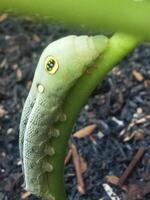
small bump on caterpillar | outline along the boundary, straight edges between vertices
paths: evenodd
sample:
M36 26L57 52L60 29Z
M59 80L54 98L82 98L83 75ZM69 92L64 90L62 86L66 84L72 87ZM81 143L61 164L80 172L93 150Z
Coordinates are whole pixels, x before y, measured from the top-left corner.
M46 197L47 195L47 199L50 200L56 200L54 196L50 194L49 193L48 191L45 195Z
M59 129L53 128L51 128L48 133L49 138L50 137L54 137L55 138L59 137L60 133Z
M65 113L61 112L60 113L55 120L55 122L59 122L57 121L63 122L67 120L67 117Z
M49 163L45 163L43 162L42 168L43 172L52 172L53 170L53 166Z
M56 153L55 152L54 148L53 148L49 146L47 146L44 150L44 153L47 155L52 156Z

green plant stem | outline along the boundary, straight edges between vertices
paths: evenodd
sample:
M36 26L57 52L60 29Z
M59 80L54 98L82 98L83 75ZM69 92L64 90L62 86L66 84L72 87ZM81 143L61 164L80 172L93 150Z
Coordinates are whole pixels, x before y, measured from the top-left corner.
M65 102L64 101L63 109L67 116L67 121L62 123L57 123L57 127L60 131L61 135L57 139L52 142L52 146L55 146L56 155L53 159L52 164L54 166L58 166L54 169L54 173L50 174L49 184L51 187L50 191L56 198L56 200L66 200L64 188L64 179L63 175L64 163L64 159L68 141L70 135L72 130L72 128L81 109L86 102L89 96L94 89L97 85L107 74L113 67L119 61L133 49L136 47L139 42L139 39L133 36L128 35L120 33L116 33L110 40L109 46L102 56L100 57L95 66L90 74L85 74L72 89L69 94Z
M14 13L33 16L39 16L38 18L39 20L44 19L48 21L48 22L52 21L57 22L64 24L68 24L72 26L83 27L88 28L93 31L97 31L106 30L114 32L119 31L134 34L138 34L149 40L150 40L150 27L149 23L150 15L150 0L144 0L143 1L137 0L94 0L90 1L84 0L77 0L73 1L69 0L44 0L44 2L40 0L0 0L0 11L10 10Z

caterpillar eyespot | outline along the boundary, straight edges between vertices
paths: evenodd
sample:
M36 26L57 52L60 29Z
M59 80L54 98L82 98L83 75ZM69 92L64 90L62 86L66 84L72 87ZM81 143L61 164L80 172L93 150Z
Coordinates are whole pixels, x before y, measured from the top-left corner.
M45 67L46 71L50 74L55 74L59 67L57 60L53 57L52 56L48 56L45 61Z
M31 89L24 105L20 123L19 144L20 153L23 165L23 169L26 187L27 190L36 195L51 200L60 200L59 192L56 194L56 186L58 191L62 191L63 185L63 181L61 181L57 184L53 184L63 179L63 167L64 151L67 145L67 134L64 134L59 125L61 123L62 126L70 126L67 121L69 115L63 112L63 105L67 98L68 93L69 93L78 80L93 63L106 48L108 45L108 39L104 36L95 36L91 37L85 36L77 36L71 35L56 41L47 46L42 54L37 66L34 77ZM57 71L57 76L49 77L47 75L54 75ZM58 69L61 65L61 70ZM54 57L49 55L56 55Z

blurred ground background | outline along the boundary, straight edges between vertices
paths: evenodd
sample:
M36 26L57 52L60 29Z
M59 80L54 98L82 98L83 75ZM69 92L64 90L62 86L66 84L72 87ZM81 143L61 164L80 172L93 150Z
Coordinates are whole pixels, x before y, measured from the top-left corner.
M125 192L120 188L113 185L111 186L118 196L122 199L146 199L150 199L150 151L149 147L150 143L150 47L147 43L137 48L120 63L106 78L101 85L94 91L86 105L83 109L74 128L74 132L90 124L96 124L97 127L92 135L92 139L88 137L77 139L72 138L72 142L76 145L79 154L84 160L87 166L83 174L86 193L82 196L77 190L77 182L73 163L70 161L65 168L65 181L68 200L100 200L103 196L103 200L110 200L102 184L106 182L106 176L114 175L120 177L132 159L137 150L142 146L148 149L125 183L128 189ZM24 189L23 179L18 149L18 129L22 108L32 82L34 71L41 52L47 44L56 39L69 34L80 34L79 31L71 30L55 25L48 25L34 22L29 18L23 19L19 19L5 15L1 15L0 18L0 200L19 200L23 199L30 200L37 200L38 198L27 193ZM140 198L134 196L139 193Z

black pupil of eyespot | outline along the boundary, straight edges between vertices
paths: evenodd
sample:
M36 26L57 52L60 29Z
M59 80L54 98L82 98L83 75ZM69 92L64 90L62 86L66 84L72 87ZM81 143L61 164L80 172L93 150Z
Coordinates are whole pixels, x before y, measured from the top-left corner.
M51 71L53 68L55 64L55 61L52 59L48 61L47 66L46 66L48 71Z

